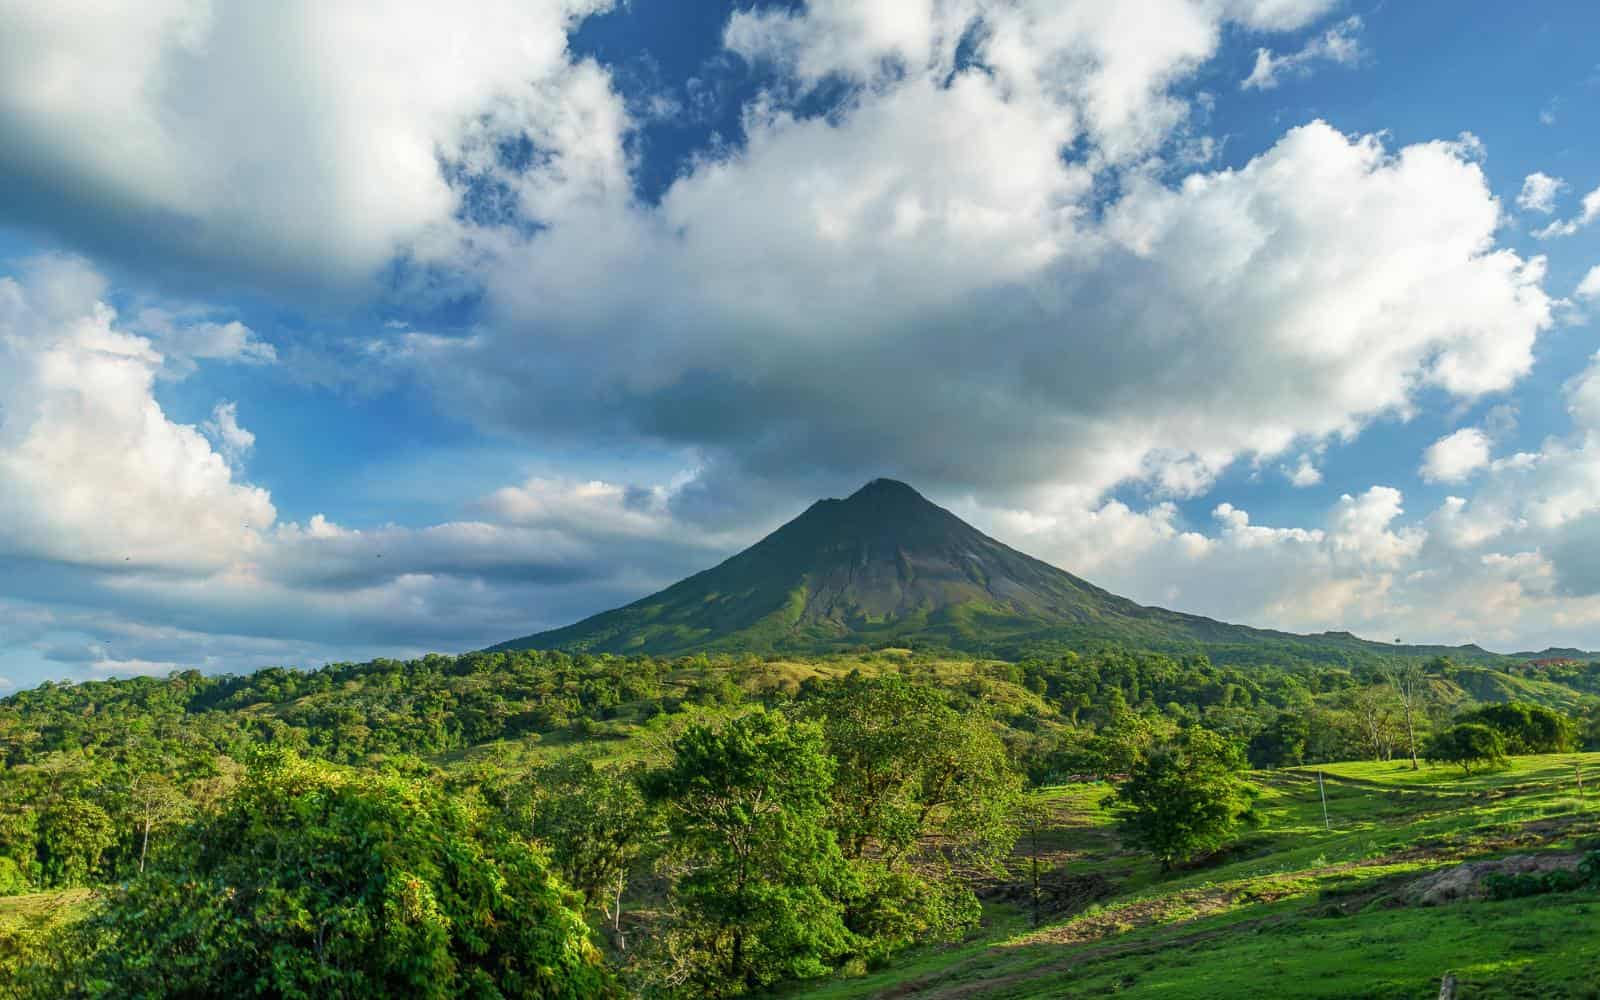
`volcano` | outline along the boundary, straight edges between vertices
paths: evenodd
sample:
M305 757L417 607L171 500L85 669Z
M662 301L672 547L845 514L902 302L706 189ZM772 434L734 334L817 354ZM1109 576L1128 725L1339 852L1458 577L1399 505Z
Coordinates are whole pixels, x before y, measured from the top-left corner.
M822 653L900 646L1011 658L1110 645L1177 653L1205 653L1220 661L1355 662L1382 655L1446 653L1467 660L1500 659L1478 647L1395 646L1363 640L1345 632L1304 635L1253 628L1135 603L991 538L900 481L878 478L845 499L822 499L759 542L718 565L635 602L567 626L501 644L496 649L527 648L672 656L697 652Z

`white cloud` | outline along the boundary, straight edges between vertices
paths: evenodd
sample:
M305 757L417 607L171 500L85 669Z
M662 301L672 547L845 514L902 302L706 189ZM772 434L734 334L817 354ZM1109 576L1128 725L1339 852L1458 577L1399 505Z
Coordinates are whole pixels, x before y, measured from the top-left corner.
M1363 27L1362 19L1358 16L1350 16L1309 41L1298 51L1278 56L1266 47L1258 49L1252 71L1240 84L1242 90L1267 90L1276 88L1286 77L1304 78L1312 73L1316 64L1324 62L1345 66L1356 65L1365 55L1358 37Z
M221 453L233 467L239 467L255 444L255 434L240 426L237 420L237 403L225 400L214 407L211 419L202 425L202 429L215 443Z
M129 331L148 338L166 361L164 374L181 379L194 373L198 361L211 360L250 365L271 364L277 362L277 353L272 344L260 340L252 330L237 320L220 322L209 319L203 309L178 312L150 306L141 310L126 323Z
M1600 186L1583 197L1578 215L1570 219L1554 221L1534 234L1537 238L1545 239L1572 235L1588 225L1600 216Z
M1139 512L1114 503L1092 512L1074 513L1072 503L1049 514L1036 504L1025 513L983 507L963 511L1004 540L1144 603L1163 604L1225 620L1299 631L1349 630L1381 642L1399 636L1409 642L1480 643L1506 651L1559 645L1592 647L1600 616L1600 576L1587 571L1600 544L1600 531L1590 533L1585 519L1555 536L1489 510L1474 510L1482 501L1451 497L1427 517L1407 524L1399 490L1379 486L1340 498L1316 527L1283 527L1256 523L1246 511L1224 501L1215 508L1209 533L1181 529L1167 504ZM1486 473L1526 487L1532 465L1525 462Z
M1472 473L1490 465L1490 440L1484 432L1476 428L1463 428L1437 440L1425 450L1419 473L1424 480L1430 482L1458 483L1465 481Z
M609 88L594 66L573 64L566 49L567 31L606 0L494 0L465 7L442 3L252 3L245 0L159 0L111 7L75 0L47 4L0 0L0 177L12 193L8 214L20 222L43 212L99 246L117 232L147 261L152 254L176 254L188 267L228 268L256 280L345 285L366 280L399 249L426 257L449 245L462 193L440 170L440 160L461 162L469 175L489 169L497 140L526 133L550 159L518 181L533 215L592 185L614 182L624 160Z
M1600 264L1590 268L1574 291L1574 297L1583 300L1590 301L1600 298Z
M1299 26L1331 6L1331 1L1206 3L1195 0L1148 0L1136 6L1077 0L1022 0L1010 3L964 0L861 4L840 0L815 0L802 11L736 11L724 34L727 47L749 59L769 60L789 69L801 86L812 86L832 73L885 86L904 71L921 80L943 80L957 69L957 51L964 39L973 42L999 89L1022 103L1050 109L1051 131L1082 133L1110 161L1124 161L1153 150L1187 115L1186 104L1169 93L1169 87L1215 53L1223 23L1231 19L1258 30L1283 30Z
M271 523L276 515L266 491L235 481L228 463L196 428L169 421L151 392L164 360L150 340L125 331L103 299L103 280L79 259L54 257L34 260L21 278L0 278L0 490L0 555L20 555L82 565L188 568L215 566L251 549L258 529ZM246 433L234 423L235 443Z
M228 665L481 644L576 618L670 582L749 541L810 485L894 472L939 495L983 491L972 512L1008 539L1135 597L1255 623L1509 642L1548 628L1589 629L1579 558L1600 475L1585 431L1533 453L1475 462L1478 490L1408 522L1399 491L1380 485L1344 496L1313 525L1268 525L1226 501L1196 530L1166 498L1200 496L1241 457L1311 485L1321 447L1386 416L1408 417L1432 392L1469 402L1510 387L1529 370L1536 336L1551 323L1542 258L1525 259L1496 242L1502 217L1470 139L1393 147L1316 122L1294 129L1239 168L1205 170L1204 103L1181 94L1227 32L1303 29L1333 6L1321 0L1128 4L931 2L811 5L802 13L742 10L729 19L727 45L780 70L772 89L744 110L745 146L714 149L686 164L655 206L635 201L628 178L630 120L605 71L567 55L564 35L582 11L553 4L388 13L367 38L340 9L218 5L209 17L155 5L97 20L26 9L0 48L0 122L0 174L36 194L54 177L107 226L150 228L170 253L230 253L249 274L309 273L356 281L399 248L486 290L484 322L460 339L395 328L347 351L384 376L408 368L479 426L588 447L609 443L695 456L691 475L645 488L548 476L498 488L444 524L276 523L270 496L240 478L254 438L225 401L202 431L168 419L151 388L204 362L271 363L277 352L227 313L149 308L120 321L86 268L0 286L0 560L30 560L28 578L0 565L0 600L58 600L82 612L38 627L53 650L115 634L94 663ZM464 176L494 179L520 224L459 219ZM1302 53L1341 62L1357 53L1349 20L1268 65L1274 79L1300 70ZM854 85L827 117L803 114L799 97L831 75ZM312 381L354 380L338 361L285 353L284 363ZM526 172L500 163L498 141L521 134L547 154ZM1600 429L1600 380L1568 390L1574 421ZM1130 481L1157 498L1147 507L1104 497Z
M88 674L162 673L181 665L226 670L343 655L482 645L570 619L660 586L755 539L746 524L685 521L673 509L692 472L663 485L640 488L538 477L489 493L460 520L425 526L345 527L318 515L303 524L279 522L268 492L240 479L256 435L240 424L236 403L221 400L201 428L175 423L153 395L167 361L151 339L129 332L112 308L104 280L79 258L43 257L0 284L0 656L21 648Z
M1323 475L1312 460L1311 456L1302 454L1299 458L1297 464L1291 468L1287 466L1283 467L1282 471L1292 486L1302 488L1313 486L1322 483Z
M1548 215L1554 211L1556 198L1569 187L1564 180L1537 171L1526 176L1521 190L1516 200L1517 205L1524 210Z
M976 505L964 512L1011 543L1086 575L1097 583L1146 603L1163 603L1229 620L1307 631L1345 627L1372 638L1451 643L1474 641L1504 650L1567 646L1594 648L1600 625L1600 458L1600 361L1599 357L1564 389L1572 432L1546 440L1540 451L1488 460L1487 443L1458 432L1467 444L1454 472L1476 476L1471 496L1450 496L1423 518L1407 522L1399 491L1382 486L1341 498L1318 527L1282 527L1259 524L1229 502L1216 506L1212 533L1184 530L1171 505L1159 504L1141 512L1120 504L1085 508L1075 495L1033 496L1024 514Z
M1350 627L1381 633L1412 612L1400 599L1409 569L1425 548L1426 530L1398 523L1404 514L1399 491L1377 485L1360 494L1343 495L1318 527L1278 527L1254 523L1248 512L1224 501L1213 510L1212 534L1178 529L1169 504L1138 513L1117 502L1090 513L1075 513L1071 501L1050 516L1035 513L1025 519L1003 510L974 509L973 517L1007 541L1142 602L1172 606L1226 620L1308 631Z
M1551 322L1542 259L1525 260L1494 244L1500 210L1467 146L1449 141L1389 150L1375 137L1348 137L1319 122L1298 129L1240 169L1192 174L1174 187L1135 175L1097 223L1086 218L1091 171L1061 158L1048 107L1001 91L985 73L962 73L946 88L918 77L887 85L837 120L752 116L742 154L701 164L668 189L657 212L614 211L501 248L487 285L493 318L469 339L411 341L409 360L438 393L488 426L535 428L546 438L645 440L699 449L708 459L766 479L809 464L848 477L893 469L916 482L1006 491L1053 483L1094 491L1135 479L1177 496L1194 495L1241 454L1272 458L1301 443L1351 435L1380 414L1405 414L1425 386L1467 399L1507 389L1530 368L1535 336Z

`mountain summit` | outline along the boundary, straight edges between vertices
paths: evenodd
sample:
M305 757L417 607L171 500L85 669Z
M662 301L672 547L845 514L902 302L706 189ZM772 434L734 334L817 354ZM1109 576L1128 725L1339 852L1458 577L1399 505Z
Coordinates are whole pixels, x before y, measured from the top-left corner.
M981 654L1012 656L1106 643L1172 651L1204 651L1225 660L1302 658L1327 661L1395 651L1395 647L1363 641L1343 632L1307 637L1256 629L1136 604L987 536L900 481L876 478L847 498L821 500L759 542L718 565L631 604L561 628L501 644L497 649L532 648L669 655L700 651L817 653L896 643Z

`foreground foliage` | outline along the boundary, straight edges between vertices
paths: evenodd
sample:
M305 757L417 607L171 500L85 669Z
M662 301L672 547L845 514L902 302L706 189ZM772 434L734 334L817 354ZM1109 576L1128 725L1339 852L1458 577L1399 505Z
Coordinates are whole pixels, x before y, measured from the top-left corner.
M1241 770L1353 759L1446 762L1453 732L1504 752L1467 760L1473 782L1516 771L1524 749L1598 742L1597 666L1555 661L1512 673L1440 660L1375 668L1249 668L1112 649L1011 662L951 660L898 649L810 662L745 656L670 660L517 652L336 665L321 671L52 685L0 701L0 997L11 991L158 994L226 977L232 988L282 995L421 991L420 982L486 996L617 990L652 996L742 995L914 965L927 947L954 948L1017 898L1049 913L1129 891L1117 868L1148 856L1144 882L1181 885L1195 866L1222 867L1270 834L1275 791L1296 772L1257 772L1249 782L1264 791L1253 810ZM1065 825L1034 808L1061 782L1102 799L1116 782L1119 798ZM1052 888L1067 868L1050 858L1053 840L1099 862ZM11 900L74 900L36 919L5 920ZM1026 864L1011 853L1024 828ZM536 970L516 957L544 954Z
M101 909L73 930L59 968L40 970L33 984L38 994L157 998L170 995L596 997L612 993L610 977L571 898L549 875L543 854L527 841L425 785L393 776L345 774L277 752L260 756L226 809L187 830L142 876L109 891Z

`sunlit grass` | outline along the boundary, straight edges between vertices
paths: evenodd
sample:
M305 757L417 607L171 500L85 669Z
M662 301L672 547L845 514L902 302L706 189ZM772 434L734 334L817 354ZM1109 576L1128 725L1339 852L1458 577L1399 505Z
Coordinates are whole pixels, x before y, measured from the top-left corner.
M1513 758L1505 768L1469 775L1442 766L1411 771L1409 762L1347 763L1255 774L1258 823L1226 857L1163 877L1152 862L1121 849L1102 801L1110 789L1103 784L1065 786L1046 793L1059 819L1046 842L1060 872L1103 875L1116 880L1116 895L1033 929L1022 914L990 920L974 939L956 948L929 950L872 975L811 986L803 995L840 999L877 996L1036 998L1117 995L1170 998L1263 997L1418 997L1435 995L1444 972L1456 973L1462 997L1600 997L1600 893L1582 892L1424 907L1408 904L1402 889L1420 875L1471 857L1600 847L1600 753ZM1596 775L1594 787L1580 799L1574 770L1579 765ZM1327 823L1316 776L1322 770L1327 800Z

